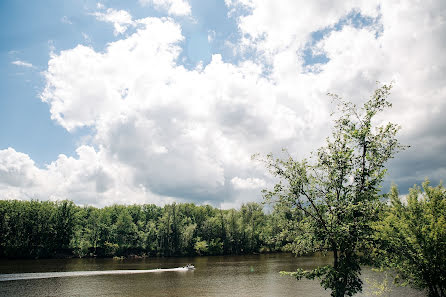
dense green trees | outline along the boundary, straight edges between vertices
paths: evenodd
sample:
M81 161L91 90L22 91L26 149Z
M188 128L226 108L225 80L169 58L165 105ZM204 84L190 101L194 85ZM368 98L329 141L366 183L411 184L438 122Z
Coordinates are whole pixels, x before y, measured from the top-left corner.
M250 253L262 251L279 251L283 246L275 244L276 231L281 231L280 227L275 226L274 213L270 215L265 214L261 205L256 203L249 203L242 206L240 210L221 210L208 205L198 206L191 203L181 204L174 203L161 207L154 205L132 205L128 206L114 205L99 209L91 206L79 207L69 201L51 202L0 200L0 257L48 257L73 255L81 257L95 255L99 256L154 255L168 256L187 255L213 255Z
M281 181L271 190L264 192L266 199L277 201L281 207L290 209L288 214L293 220L294 225L289 226L293 236L293 250L298 254L320 251L333 253L333 264L306 271L301 269L291 274L298 278L320 278L322 287L331 289L331 295L336 297L351 296L362 290L362 282L360 278L360 265L369 263L366 257L374 232L370 224L377 220L382 203L380 201L380 187L386 171L385 164L401 148L395 136L400 127L391 123L381 126L376 126L373 120L378 113L392 105L386 100L392 86L384 85L378 88L362 108L357 108L354 104L344 101L336 95L331 95L338 104L339 115L335 122L331 138L327 138L327 144L316 151L310 160L295 161L290 155L284 159L275 159L270 154L265 161L267 166Z
M75 229L75 207L73 203L68 201L56 202L42 202L32 201L28 202L16 201L0 201L0 255L19 256L29 255L46 257L57 252L63 252L68 248Z
M441 184L436 187L430 186L427 179L423 184L424 193L420 187L414 186L406 197L406 201L401 201L396 186L393 186L389 195L391 205L386 211L382 213L383 219L375 225L377 241L381 243L376 250L378 263L382 266L390 269L395 275L395 281L404 285L407 284L416 288L428 290L429 296L434 297L446 296L446 190Z

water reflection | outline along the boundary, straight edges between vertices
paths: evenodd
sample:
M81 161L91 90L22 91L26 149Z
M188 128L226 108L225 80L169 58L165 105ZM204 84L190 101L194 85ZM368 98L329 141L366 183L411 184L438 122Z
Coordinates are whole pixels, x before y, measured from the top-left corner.
M82 277L73 277L0 282L0 296L198 296L329 296L329 292L322 289L317 281L302 280L298 282L291 277L280 276L278 272L282 270L291 271L299 267L308 269L322 264L330 262L330 258L321 256L303 257L296 257L286 254L272 254L270 255L231 256L200 257L190 258L155 258L124 260L102 259L35 260L6 260L0 261L0 273L59 272L152 269L178 267L191 263L195 264L196 270L185 273L170 271L159 273L107 275L94 275ZM400 296L411 297L424 296L420 292L405 288L392 288L392 292L386 292L384 296ZM366 268L363 272L363 279L378 280L383 276ZM365 282L364 294L357 296L371 296L371 287Z

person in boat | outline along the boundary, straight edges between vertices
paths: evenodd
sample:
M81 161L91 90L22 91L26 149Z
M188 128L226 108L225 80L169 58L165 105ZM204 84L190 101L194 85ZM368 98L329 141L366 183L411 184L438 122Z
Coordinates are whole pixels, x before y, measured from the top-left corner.
M190 270L194 270L195 269L194 265L190 264L188 264L184 267Z

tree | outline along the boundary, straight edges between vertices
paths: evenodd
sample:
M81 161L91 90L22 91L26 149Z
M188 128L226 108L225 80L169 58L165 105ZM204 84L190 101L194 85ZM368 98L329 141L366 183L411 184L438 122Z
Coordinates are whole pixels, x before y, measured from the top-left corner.
M331 296L351 296L362 290L362 282L360 278L361 264L368 263L364 252L368 247L373 235L371 223L377 219L381 204L380 195L381 184L386 173L385 164L398 151L405 148L397 142L396 135L400 127L391 123L379 127L372 121L378 113L391 106L387 99L393 85L382 85L361 108L333 94L329 94L337 104L337 110L332 114L338 114L331 136L326 141L326 145L317 150L309 160L295 161L285 149L287 155L286 159L275 158L270 153L264 161L272 173L281 180L272 190L264 190L264 197L270 201L274 201L287 206L301 213L301 220L295 223L299 231L295 237L293 250L298 254L303 254L320 251L333 253L333 264L316 268L310 271L299 269L295 272L289 273L297 278L319 278L323 287L331 290Z
M117 219L116 226L117 243L122 251L126 251L133 247L137 239L137 227L134 223L130 214L126 208L121 213Z
M238 254L240 251L240 243L239 245L240 237L239 233L240 234L237 222L238 222L238 217L237 219L238 212L237 212L233 209L232 209L228 212L227 216L228 228L228 242L230 246L230 253L233 254Z
M299 223L302 217L301 212L297 209L284 204L275 204L272 212L267 218L266 228L263 229L265 233L264 238L269 250L274 251L282 251L293 252L293 248L297 245L294 244L296 238L299 238L296 235L300 233L299 227Z
M246 246L245 250L248 252L259 252L259 247L260 235L261 227L263 227L264 219L263 207L261 205L254 202L250 202L242 205L240 210L242 222L243 229Z
M73 236L75 228L75 219L76 205L71 201L65 200L57 203L56 202L55 225L55 230L57 238L56 245L58 249L64 249L68 248L68 246Z
M414 186L410 191L407 197L407 204L400 200L397 187L393 185L389 195L391 206L385 214L385 219L376 224L377 235L382 242L378 251L379 259L382 266L392 269L395 273L395 281L403 285L408 285L420 289L427 289L430 297L446 297L446 190L441 184L436 187L431 187L427 179L423 184L424 194L420 187Z

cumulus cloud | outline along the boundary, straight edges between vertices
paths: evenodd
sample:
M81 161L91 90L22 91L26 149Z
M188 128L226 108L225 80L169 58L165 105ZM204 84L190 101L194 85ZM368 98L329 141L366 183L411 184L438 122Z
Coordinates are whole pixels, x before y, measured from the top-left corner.
M128 12L124 10L116 10L112 8L108 8L105 12L96 12L92 14L100 21L108 22L113 24L114 28L114 34L117 35L125 33L130 26L135 26L136 23L132 20L132 16ZM99 2L98 4L98 8L103 7Z
M139 0L140 4L144 6L149 5L153 5L156 9L161 10L167 11L168 15L186 16L191 14L191 8L189 2L186 0Z
M12 148L8 148L0 151L0 183L3 185L9 185L15 187L25 187L32 186L35 182L36 177L38 177L39 173L37 169L35 168L34 161L30 159L28 155L21 153L17 152Z
M95 143L116 162L131 168L134 186L141 185L159 195L204 201L216 201L220 199L233 199L228 196L228 187L234 187L230 180L245 170L255 172L250 156L261 148L264 153L275 150L279 141L283 144L293 139L303 148L303 137L311 126L307 125L307 119L317 119L322 123L327 115L323 108L318 108L316 97L311 101L301 100L298 107L306 115L300 116L290 104L297 99L294 94L285 99L283 92L276 90L272 82L263 76L261 66L249 61L238 65L223 62L220 55L214 55L210 64L203 69L188 70L178 64L179 45L183 40L180 26L169 19L148 18L137 22L144 25L128 38L110 44L102 54L89 47L79 46L52 56L46 75L47 85L41 99L49 103L52 117L69 131L85 126L95 127ZM251 186L245 186L244 190L259 191Z
M391 3L384 1L339 1L331 2L328 8L326 1L314 1L305 5L293 1L277 3L273 1L225 1L229 7L243 6L251 12L238 18L239 27L243 35L241 47L252 48L272 67L272 77L283 86L287 85L286 89L294 89L304 92L313 87L340 94L360 104L375 87L374 81L378 80L384 82L396 81L391 100L395 107L382 118L402 124L401 138L403 143L411 145L410 149L399 156L389 164L390 174L389 180L397 182L404 191L414 183L419 183L426 176L430 176L437 182L441 179L446 163L443 152L446 148L446 141L442 127L446 124L445 120L440 115L446 111L445 101L446 93L444 79L446 72L446 58L441 53L446 44L446 4L440 1L434 1L425 6L416 1L403 1ZM306 66L304 49L325 57L327 62L316 65ZM356 14L361 19L368 19L368 24L358 26L348 17ZM313 40L315 32L322 36L317 40Z
M241 15L238 19L238 26L243 35L240 45L242 48L251 47L257 50L270 60L275 58L275 56L286 49L291 50L295 52L311 39L311 34L319 30L332 27L342 18L346 16L352 11L356 10L367 16L376 17L379 12L379 1L361 1L312 1L303 5L301 2L290 0L278 1L244 0L227 0L226 3L230 9L238 9L243 8L249 10L251 13Z
M260 199L260 189L271 184L271 178L262 166L252 161L250 157L253 153L279 152L285 146L296 158L302 158L322 144L330 129L329 113L332 107L325 93L333 92L359 103L363 102L376 87L375 81L389 82L395 79L395 87L391 97L395 107L378 120L395 122L402 125L401 140L413 146L390 164L390 178L399 184L402 190L429 175L435 180L444 175L446 142L444 134L446 104L445 97L446 58L442 53L446 45L445 6L440 0L427 5L411 1L396 3L373 1L313 1L304 5L291 1L226 0L226 4L234 11L241 35L238 45L241 54L246 53L241 63L231 63L216 53L208 65L194 69L185 69L179 59L184 40L180 25L170 18L150 18L135 20L129 15L121 18L108 18L119 34L132 25L137 29L133 34L109 44L100 52L82 45L52 55L45 73L46 86L40 97L49 104L52 119L70 132L82 127L92 127L92 142L78 149L76 158L62 156L45 168L38 169L28 156L11 150L3 151L0 160L9 156L0 169L4 183L0 187L1 193L32 194L62 196L87 203L104 205L115 202L146 201L161 203L174 199L219 204L225 207L236 206L244 201ZM96 17L104 19L116 11L109 10ZM325 57L322 61L315 64L313 55ZM354 18L364 21L356 25Z
M141 203L150 202L160 204L172 202L174 198L160 196L152 193L142 185L134 185L129 178L131 174L129 169L124 166L109 160L107 155L89 146L81 146L76 150L77 158L60 155L57 160L49 164L43 170L37 167L28 155L17 152L11 148L0 150L0 196L4 199L30 199L53 200L70 199L82 204L93 204L99 206L109 205L113 203Z
M19 66L30 68L34 68L34 67L31 63L19 60L15 60L17 61L10 62L13 64Z
M133 101L132 91L144 88L151 90L169 79L171 69L180 51L177 43L183 39L179 26L168 19L148 18L137 21L145 26L126 39L124 39L110 44L104 53L96 52L93 48L82 45L70 50L63 51L58 55L54 55L48 64L48 70L45 75L47 81L47 85L41 96L42 100L50 104L52 117L70 132L77 127L98 125L109 118L114 118L117 113L136 108L139 103L150 102L147 100Z

